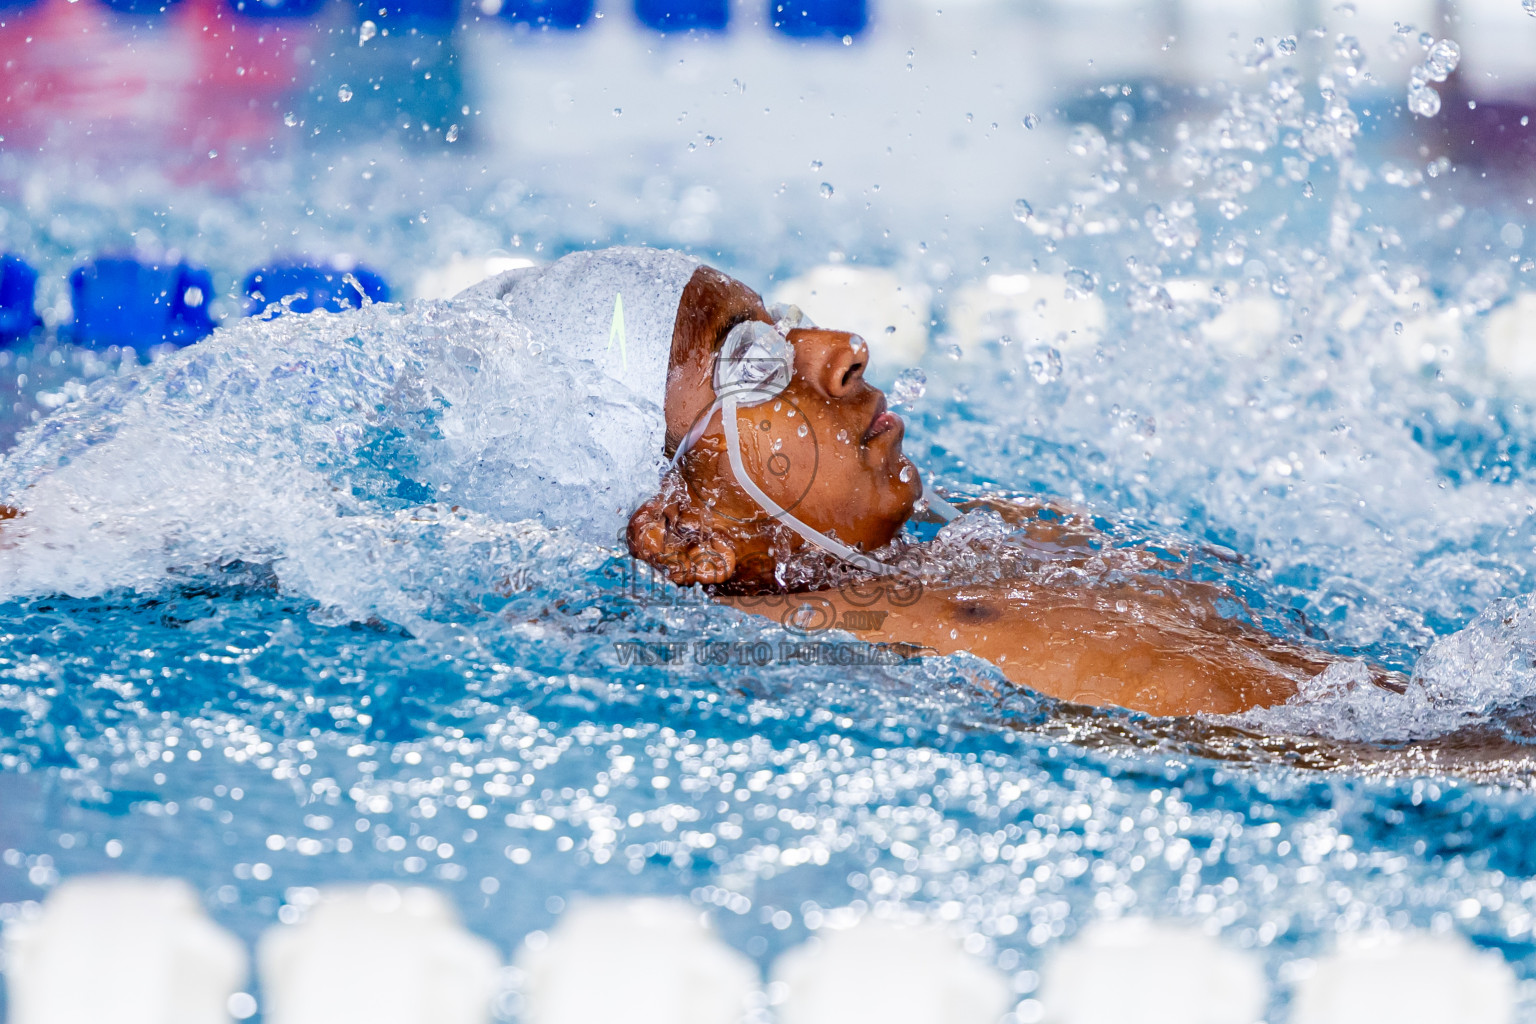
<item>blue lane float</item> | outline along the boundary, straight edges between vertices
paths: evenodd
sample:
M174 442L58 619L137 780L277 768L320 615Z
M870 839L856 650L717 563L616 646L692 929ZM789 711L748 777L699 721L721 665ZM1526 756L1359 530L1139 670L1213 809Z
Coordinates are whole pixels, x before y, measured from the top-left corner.
M595 11L595 0L506 0L496 13L498 17L515 25L523 26L542 31L552 30L569 31L583 28L592 18Z
M14 255L6 254L0 257L0 345L10 345L29 337L41 322L35 311L35 295L38 274L26 261Z
M249 18L263 19L307 18L318 14L328 0L229 0L229 4L235 12Z
M361 265L347 269L294 262L283 262L254 270L247 278L243 286L249 315L260 315L275 304L281 304L277 310L304 313L322 309L336 312L361 306L365 301L386 302L390 297L390 287L381 275Z
M865 0L770 0L769 7L770 20L774 29L788 36L805 39L851 37L860 35L868 26L868 8Z
M652 29L663 32L673 32L693 30L706 31L723 31L727 26L729 19L729 0L635 0L635 12L641 23Z
M99 0L103 5L121 14L140 16L154 16L163 14L181 2L181 0Z
M357 7L359 19L373 20L381 27L397 31L406 31L413 29L430 34L446 34L457 24L459 11L458 0L359 0Z
M142 349L165 343L189 345L211 333L215 327L207 306L213 294L211 274L183 263L169 264L144 263L129 257L103 257L77 268L69 275L74 318L71 334L76 342L93 347L121 346Z

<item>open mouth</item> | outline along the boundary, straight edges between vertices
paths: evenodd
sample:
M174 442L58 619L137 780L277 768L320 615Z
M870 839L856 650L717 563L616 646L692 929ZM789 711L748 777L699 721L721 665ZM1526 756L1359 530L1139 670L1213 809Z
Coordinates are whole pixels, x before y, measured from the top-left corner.
M894 413L888 411L885 396L879 398L874 417L861 438L861 442L866 445L878 437L903 426L902 420Z

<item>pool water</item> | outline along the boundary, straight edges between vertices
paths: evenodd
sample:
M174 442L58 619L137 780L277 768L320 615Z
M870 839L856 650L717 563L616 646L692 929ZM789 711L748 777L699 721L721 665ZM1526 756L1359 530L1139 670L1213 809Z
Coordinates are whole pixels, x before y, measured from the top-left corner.
M877 378L902 384L910 455L952 494L1045 495L1089 509L1109 546L1164 551L1160 571L1226 583L1275 634L1413 674L1401 697L1331 674L1290 705L1230 719L1170 720L1062 705L1007 683L992 665L964 656L849 666L783 658L784 629L657 582L621 553L561 529L580 489L555 492L542 522L498 518L497 486L460 471L465 452L497 454L487 388L519 378L434 302L241 321L234 287L212 302L232 326L181 352L95 352L48 333L5 354L2 498L44 493L61 514L42 543L0 548L0 919L22 914L63 878L107 870L186 877L218 920L248 940L337 880L404 879L445 889L474 929L508 952L583 894L674 894L711 909L725 939L765 965L839 910L915 911L953 924L1027 996L1041 958L1097 917L1133 914L1196 922L1264 959L1281 1019L1290 981L1342 934L1385 926L1457 933L1506 957L1520 979L1520 1019L1536 1018L1536 799L1532 798L1536 542L1536 379L1501 338L1534 340L1531 180L1441 159L1437 135L1403 108L1406 74L1367 79L1351 48L1305 34L1241 55L1249 69L1196 85L1092 92L1010 123L1053 162L966 225L894 200L876 210L810 189L775 208L710 200L706 180L749 198L756 171L670 172L632 207L618 184L588 208L559 166L535 161L488 174L485 159L366 138L251 160L237 189L140 168L126 180L8 156L3 214L45 275L98 250L170 248L232 282L276 251L348 252L400 282L454 253L554 255L611 241L682 245L765 290L823 263L890 266L934 297L933 339L915 374L876 336ZM1019 552L1009 530L977 513L938 534L934 557L946 576L984 578ZM1027 284L1056 331L963 330L978 301ZM625 655L635 644L681 641L752 654L651 664ZM51 330L69 315L57 280L39 301ZM542 416L534 390L495 415ZM1415 34L1391 39L1412 63L1425 56Z

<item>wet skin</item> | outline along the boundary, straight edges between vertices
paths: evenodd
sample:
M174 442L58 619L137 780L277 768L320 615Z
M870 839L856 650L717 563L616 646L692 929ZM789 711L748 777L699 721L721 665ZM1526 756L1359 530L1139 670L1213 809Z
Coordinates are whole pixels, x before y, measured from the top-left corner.
M774 571L805 543L766 516L735 481L717 411L699 442L630 520L630 551L681 584L705 584L724 603L784 621L798 615L837 624L864 639L940 654L969 652L993 663L1010 680L1056 698L1092 705L1115 705L1160 715L1227 713L1282 703L1295 693L1299 682L1324 670L1333 659L1250 628L1220 614L1217 602L1232 603L1233 595L1213 585L1158 577L1143 584L1092 585L1024 580L968 587L872 585L784 587ZM812 526L864 551L878 549L895 537L922 494L917 472L901 452L902 424L884 408L884 395L863 380L868 349L847 332L816 329L790 332L796 360L794 378L782 400L739 411L745 468L768 495ZM685 291L676 324L667 397L668 454L714 401L711 370L726 330L745 317L771 322L760 298L742 283L703 267ZM1030 541L1055 546L1070 559L1076 538L1058 522L1026 522L1025 507L993 502L993 510L1024 523ZM1397 689L1394 678L1377 672L1377 684Z

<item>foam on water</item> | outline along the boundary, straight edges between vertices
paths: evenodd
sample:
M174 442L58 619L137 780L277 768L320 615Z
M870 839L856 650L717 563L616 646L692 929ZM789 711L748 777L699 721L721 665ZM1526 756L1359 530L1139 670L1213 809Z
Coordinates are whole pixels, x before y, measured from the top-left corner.
M540 565L602 559L615 540L611 504L655 485L660 462L617 462L610 453L617 437L659 435L660 404L562 353L486 300L454 304L374 305L358 311L240 321L198 346L103 381L21 440L0 471L7 500L28 512L8 530L3 587L8 598L50 593L93 597L119 588L147 592L237 561L270 565L280 588L316 601L338 620L381 618L414 628L449 601L492 591L498 580L538 571L533 552L550 546Z
M1517 358L1531 267L1504 227L1530 219L1429 153L1388 151L1368 134L1407 94L1407 73L1371 85L1356 47L1309 38L1265 41L1230 77L1174 96L1179 114L1145 128L1117 105L1100 128L1032 128L1072 165L1052 191L1016 190L987 230L868 241L855 210L829 202L768 229L754 211L713 210L693 250L756 286L828 263L884 261L912 295L931 297L940 337L907 385L912 456L953 491L1048 495L1082 505L1101 534L1088 557L1055 555L985 511L940 530L920 568L943 581L1179 575L1230 585L1261 625L1286 637L1413 672L1407 695L1376 691L1348 661L1312 681L1291 705L1226 721L1179 722L1065 707L1012 686L969 656L872 665L695 660L693 643L778 652L785 630L650 580L581 526L602 438L565 401L592 381L479 310L429 303L242 323L147 367L40 345L20 397L58 410L5 458L0 495L33 511L0 529L0 798L40 813L0 818L1 919L63 877L109 867L187 877L223 924L250 939L327 882L418 876L449 892L473 928L509 948L579 895L686 894L759 963L823 927L836 912L897 918L914 910L951 924L1028 999L1044 953L1091 919L1133 913L1197 921L1261 957L1272 975L1329 950L1338 934L1373 928L1455 930L1536 974L1529 792L1428 775L1452 769L1528 781L1535 557L1532 420ZM156 241L216 261L295 237L377 245L391 274L456 251L486 252L517 234L542 256L615 240L667 244L686 180L652 204L604 200L599 214L526 166L485 184L480 169L422 161L363 180L364 152L317 185L280 166L268 194L157 219ZM42 185L33 229L58 262L92 232L89 197L71 208ZM134 216L104 187L97 235L126 238ZM635 661L635 641L688 645L678 662ZM431 171L448 197L430 208L402 180ZM655 414L621 392L602 393L614 418ZM1439 757L1469 735L1503 744ZM1285 765L1389 769L1388 773L1290 771Z

